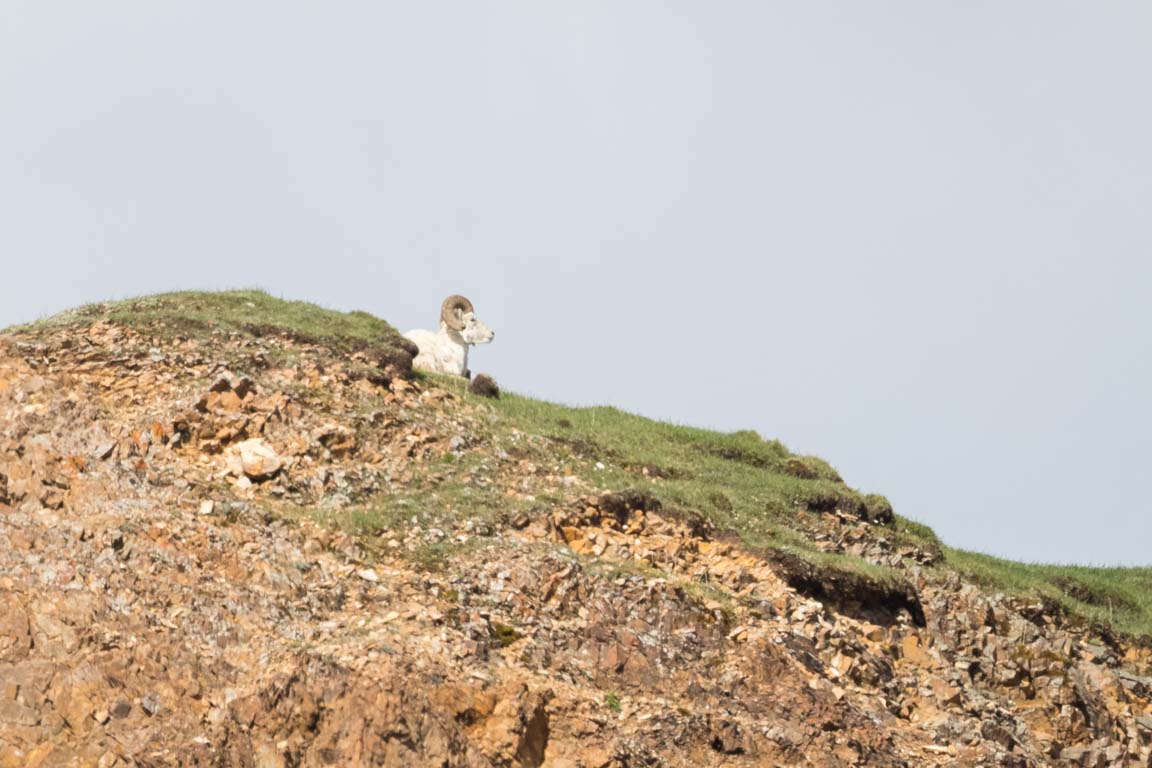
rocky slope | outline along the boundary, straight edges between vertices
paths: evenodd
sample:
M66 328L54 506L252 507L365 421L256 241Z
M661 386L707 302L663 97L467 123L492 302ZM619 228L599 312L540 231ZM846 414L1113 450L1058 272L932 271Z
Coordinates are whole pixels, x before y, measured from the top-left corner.
M347 350L272 329L161 338L97 318L0 336L0 767L21 766L587 766L1152 766L1152 653L1140 643L1076 623L1048 604L985 593L938 565L938 552L892 544L888 529L853 510L824 509L808 527L820 547L895 566L908 578L899 584L822 567L780 550L755 550L691 510L675 508L653 492L600 486L586 463L558 460L554 442L516 428L496 428L490 403L436 381L413 380L398 347ZM397 514L360 529L329 525L343 511L383 498Z

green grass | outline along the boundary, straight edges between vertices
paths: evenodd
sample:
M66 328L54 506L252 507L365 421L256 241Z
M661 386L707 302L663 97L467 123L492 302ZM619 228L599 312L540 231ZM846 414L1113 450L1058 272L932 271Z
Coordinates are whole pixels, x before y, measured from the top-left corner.
M945 547L948 566L987 589L1052 600L1073 615L1094 622L1106 622L1118 631L1133 635L1152 635L1152 568L1131 568L1022 563L998 558L989 555Z
M560 452L605 464L591 474L607 489L640 488L655 494L666 503L702 512L718 529L734 530L750 546L784 550L823 568L863 575L884 584L903 580L903 573L850 556L819 551L804 530L813 506L820 508L834 503L849 507L865 498L836 480L836 472L819 458L793 456L784 445L747 430L728 434L654 421L609 407L569 407L506 393L492 407L505 426L551 438ZM935 568L943 574L953 570L989 589L1023 597L1047 598L1082 620L1106 622L1118 631L1132 635L1152 635L1152 568L1107 568L1019 563L946 547L929 527L898 515L883 533L895 546L914 545L945 556ZM797 458L813 469L805 478L789 474L789 462ZM658 466L670 477L654 481L638 470L646 465ZM464 392L462 383L436 376L436 384Z
M32 323L12 328L14 332L33 333L105 320L165 339L180 337L203 337L215 332L254 335L282 332L308 342L325 344L337 349L355 349L373 345L392 345L400 336L390 324L366 312L356 311L347 313L323 308L307 302L280 299L258 290L237 290L216 293L194 291L160 294L112 302L91 304Z
M750 548L795 555L818 568L824 575L844 574L843 583L859 583L860 579L900 592L908 584L906 572L849 555L821 551L806 530L817 526L819 510L857 510L866 498L842 483L834 470L820 458L796 456L778 441L764 439L750 429L729 434L655 421L610 407L570 407L505 393L498 401L483 400L466 394L466 382L449 377L424 375L426 379L493 409L492 432L509 433L514 430L548 439L538 458L549 463L570 462L579 475L601 490L643 490L659 498L664 506L701 513L719 532L733 533ZM884 534L896 543L919 544L930 550L940 545L928 528L901 520L905 525L884 529ZM662 478L654 479L652 469L657 467Z
M593 475L611 486L643 485L666 502L704 512L719 528L771 528L772 524L790 520L813 504L858 500L860 496L840 483L825 479L807 480L781 472L790 454L780 442L763 440L752 431L724 434L649 420L611 407L572 408L508 394L495 403L496 410L507 423L527 432L552 437L558 451L600 462L606 466ZM653 466L669 476L665 479L645 478L642 469Z
M819 509L855 510L865 497L840 482L834 470L819 458L794 456L784 445L747 430L728 434L651 420L610 407L569 407L506 393L491 404L498 418L496 427L545 436L553 442L553 454L581 462L583 475L607 490L643 489L658 497L665 505L700 512L718 529L737 532L749 545L784 549L833 567L847 568L878 578L891 578L891 570L865 562L857 558L819 552L803 530L806 521L814 522ZM910 523L906 532L893 531L893 538L936 543L929 529ZM789 474L789 463L799 460L816 471L805 478ZM464 393L464 384L446 377L434 377L437 384ZM643 468L657 467L667 478L657 479L644 475Z

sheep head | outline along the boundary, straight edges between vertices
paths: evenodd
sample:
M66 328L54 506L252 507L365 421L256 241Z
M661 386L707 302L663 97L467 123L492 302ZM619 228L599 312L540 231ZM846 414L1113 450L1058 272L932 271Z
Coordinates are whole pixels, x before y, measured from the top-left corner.
M467 298L459 295L452 295L445 299L442 305L441 321L449 330L457 331L467 344L479 344L492 342L495 333L476 318L473 305Z

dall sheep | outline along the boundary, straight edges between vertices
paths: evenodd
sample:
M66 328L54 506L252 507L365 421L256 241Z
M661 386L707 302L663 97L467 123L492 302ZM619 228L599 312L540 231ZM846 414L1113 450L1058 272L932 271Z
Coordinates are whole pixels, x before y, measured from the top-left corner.
M472 303L465 297L453 294L443 301L439 329L435 332L427 330L411 330L403 335L417 345L419 352L413 361L414 367L428 371L470 378L468 367L468 346L492 342L495 333L476 318Z

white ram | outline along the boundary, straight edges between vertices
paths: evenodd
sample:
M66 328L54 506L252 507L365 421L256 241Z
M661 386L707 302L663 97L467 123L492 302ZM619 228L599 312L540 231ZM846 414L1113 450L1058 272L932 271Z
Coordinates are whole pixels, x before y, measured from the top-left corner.
M412 364L417 368L434 372L466 377L470 377L468 366L468 352L471 345L492 342L495 333L476 318L472 303L464 296L452 295L443 301L439 329L435 332L427 330L410 330L403 336L415 343L419 351Z

